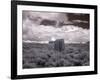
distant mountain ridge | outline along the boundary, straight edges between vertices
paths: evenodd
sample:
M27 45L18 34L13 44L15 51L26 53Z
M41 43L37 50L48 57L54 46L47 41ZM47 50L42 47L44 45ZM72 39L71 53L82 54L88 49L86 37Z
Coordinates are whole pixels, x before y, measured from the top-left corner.
M48 41L35 41L25 40L27 41L23 40L24 43L37 43L44 44L48 44L50 42ZM72 42L65 41L65 43L73 43L74 44L75 43L80 44L80 42ZM81 42L83 44L88 43L86 42Z

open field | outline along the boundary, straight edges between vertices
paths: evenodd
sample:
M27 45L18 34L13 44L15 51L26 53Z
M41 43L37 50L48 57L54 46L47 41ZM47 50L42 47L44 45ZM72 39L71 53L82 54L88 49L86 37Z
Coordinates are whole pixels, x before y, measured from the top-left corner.
M29 68L37 68L52 67L56 67L71 66L89 66L89 45L88 43L84 44L65 44L65 50L61 52L53 50L54 49L49 49L49 45L47 44L31 43L23 43L23 67L24 69Z

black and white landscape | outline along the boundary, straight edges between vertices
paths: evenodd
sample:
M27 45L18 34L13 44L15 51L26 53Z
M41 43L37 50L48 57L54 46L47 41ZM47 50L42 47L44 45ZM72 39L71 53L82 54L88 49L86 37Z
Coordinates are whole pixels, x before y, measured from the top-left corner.
M89 66L90 63L89 48L90 39L89 14L73 13L68 13L50 12L37 12L33 11L23 10L22 15L23 27L22 31L23 35L22 34L23 52L23 68L25 69L32 68L36 68L53 67L65 67L76 66Z

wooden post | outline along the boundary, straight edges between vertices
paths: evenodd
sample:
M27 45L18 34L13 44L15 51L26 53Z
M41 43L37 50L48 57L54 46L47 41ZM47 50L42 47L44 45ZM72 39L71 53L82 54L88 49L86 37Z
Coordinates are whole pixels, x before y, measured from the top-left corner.
M57 39L54 43L54 48L56 51L60 51L60 52L64 50L65 48L64 39Z

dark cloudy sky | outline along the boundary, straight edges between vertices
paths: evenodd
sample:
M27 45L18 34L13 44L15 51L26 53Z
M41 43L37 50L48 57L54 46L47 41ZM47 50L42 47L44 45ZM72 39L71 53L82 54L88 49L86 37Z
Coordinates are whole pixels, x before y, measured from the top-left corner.
M53 39L64 39L66 43L67 41L68 43L75 42L85 42L89 41L89 14L69 13L62 13L46 12L41 12L27 11L23 11L22 16L23 16L22 21L23 19L23 40L26 41L42 41L46 42L44 41L49 41Z

